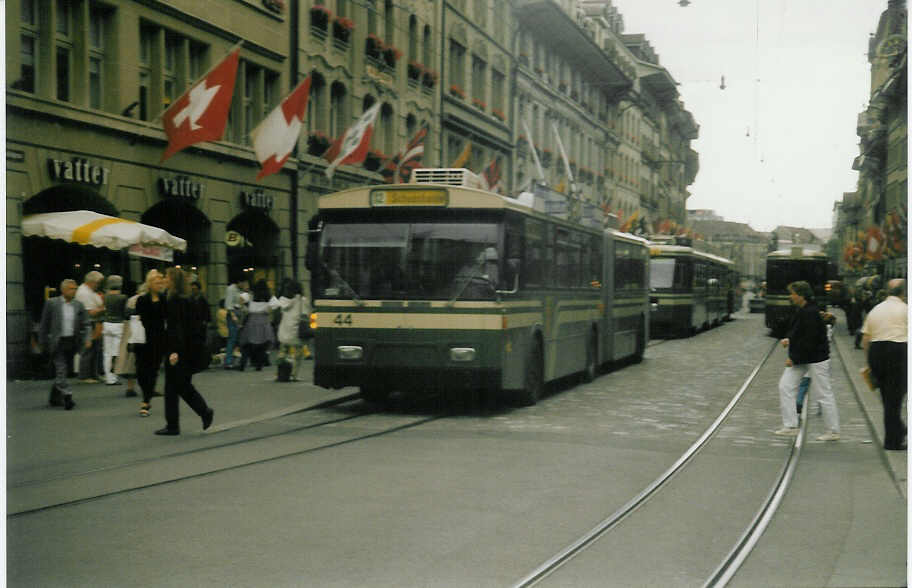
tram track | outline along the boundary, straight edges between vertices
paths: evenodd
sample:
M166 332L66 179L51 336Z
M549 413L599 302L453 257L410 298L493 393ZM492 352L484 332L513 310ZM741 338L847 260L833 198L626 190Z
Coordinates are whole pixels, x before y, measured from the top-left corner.
M375 411L326 419L280 431L132 461L56 477L30 481L8 486L7 519L16 518L198 478L330 449L384 436L423 425L442 418L440 414L402 419L396 424L362 434L349 436L303 448L292 439L296 434L338 424L382 415L389 419L387 412ZM251 449L262 441L270 441L270 447ZM199 466L200 456L209 454L207 465ZM324 403L298 412L307 412L326 407ZM276 439L285 441L286 447L275 447ZM253 456L237 452L237 448L245 448ZM227 454L227 450L234 451L237 457Z
M587 532L545 561L514 584L514 588L524 588L539 584L569 562L587 550L617 527L633 513L663 489L671 479L683 471L706 446L719 430L776 350L777 342L772 344L767 352L748 376L737 392L712 423L682 455L666 470L626 503ZM807 423L802 417L800 433L792 444L784 462L769 492L757 513L728 554L705 582L704 586L725 586L737 571L766 528L786 492L795 470L804 440Z

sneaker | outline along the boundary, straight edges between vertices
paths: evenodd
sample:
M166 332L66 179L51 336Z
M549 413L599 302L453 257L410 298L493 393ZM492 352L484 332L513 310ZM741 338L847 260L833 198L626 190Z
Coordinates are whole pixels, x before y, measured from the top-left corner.
M146 417L150 416L151 405L148 403L143 402L141 405L139 413L141 417Z
M828 432L821 435L816 438L819 441L836 441L840 439L839 433L832 432Z
M792 437L797 436L799 432L799 428L796 427L792 428L784 427L774 432L775 435L782 436Z

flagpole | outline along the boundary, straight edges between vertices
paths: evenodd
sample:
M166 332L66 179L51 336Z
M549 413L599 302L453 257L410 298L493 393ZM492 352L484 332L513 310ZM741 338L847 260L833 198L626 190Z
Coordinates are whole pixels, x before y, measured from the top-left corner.
M244 39L239 39L222 58L215 62L207 71L192 82L188 87L189 88L193 87L201 80L207 76L219 65L223 62L225 58L236 50L244 45ZM169 105L160 112L151 122L155 123L161 120L162 116L166 113L173 103L169 103Z

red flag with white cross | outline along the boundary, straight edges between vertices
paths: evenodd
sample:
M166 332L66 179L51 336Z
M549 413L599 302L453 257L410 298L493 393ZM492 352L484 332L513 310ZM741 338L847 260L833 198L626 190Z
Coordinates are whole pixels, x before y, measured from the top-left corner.
M306 111L311 83L310 75L298 85L251 133L255 153L262 169L257 176L257 180L280 170L291 154L298 140Z
M161 163L177 152L196 143L220 139L224 132L231 104L239 60L240 42L229 53L224 59L193 85L161 115L165 132L169 140L168 146L161 159Z

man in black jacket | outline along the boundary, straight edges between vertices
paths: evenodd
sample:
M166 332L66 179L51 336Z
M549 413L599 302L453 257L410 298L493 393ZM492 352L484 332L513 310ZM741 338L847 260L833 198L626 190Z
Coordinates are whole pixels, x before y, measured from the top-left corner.
M823 441L834 441L839 439L839 418L830 380L829 346L826 325L814 300L812 287L804 280L789 284L788 289L792 303L798 307L787 332L787 337L780 342L789 350L785 369L778 383L783 427L774 433L783 436L794 436L798 434L798 419L796 407L796 396L801 379L808 375L811 379L810 393L820 404L826 432L816 439Z

